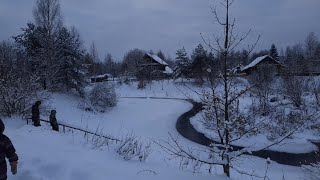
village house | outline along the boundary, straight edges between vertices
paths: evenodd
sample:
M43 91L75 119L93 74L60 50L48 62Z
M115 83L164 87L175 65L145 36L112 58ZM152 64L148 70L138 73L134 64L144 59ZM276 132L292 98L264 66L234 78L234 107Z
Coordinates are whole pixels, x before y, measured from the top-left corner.
M159 79L168 78L172 76L173 71L164 60L157 56L152 54L146 53L139 62L137 66L138 69L146 74L152 79Z
M285 70L285 66L273 58L269 55L265 55L257 58L254 60L249 64L241 69L241 73L248 75L249 75L260 70L261 69L266 70L266 68L271 71L278 75L284 72Z
M306 68L303 69L304 72L303 75L320 75L320 59L316 60L312 60L306 61Z
M93 83L102 82L110 80L112 78L113 78L111 74L101 74L103 75L92 76L90 79L92 84Z

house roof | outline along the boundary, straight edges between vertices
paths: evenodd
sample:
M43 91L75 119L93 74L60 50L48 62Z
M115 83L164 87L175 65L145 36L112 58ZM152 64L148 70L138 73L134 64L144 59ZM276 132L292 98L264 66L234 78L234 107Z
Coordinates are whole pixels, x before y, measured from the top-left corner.
M272 60L278 64L283 66L282 64L277 61L269 55L267 55L259 57L254 60L249 64L241 69L243 71L251 68L255 66L261 62L267 59L271 59Z
M147 53L145 54L150 57L160 64L164 65L168 65L165 61L156 55L151 54Z
M105 78L112 77L112 75L110 74L103 74L101 75L91 76L91 78Z
M168 74L172 74L173 72L173 71L170 67L166 66L165 68L165 72L164 70L163 73Z

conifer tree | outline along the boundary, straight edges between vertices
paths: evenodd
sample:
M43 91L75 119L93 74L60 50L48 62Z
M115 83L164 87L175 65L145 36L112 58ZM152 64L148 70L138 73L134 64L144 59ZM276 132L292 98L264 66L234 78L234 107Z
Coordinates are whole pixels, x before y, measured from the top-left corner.
M273 44L272 44L269 54L269 55L275 59L275 60L279 60L279 56L278 51L275 45Z
M202 83L204 82L204 78L206 74L207 71L205 70L208 68L207 59L207 52L206 52L201 44L199 44L195 50L194 49L192 56L191 54L192 63L191 67L192 69L192 73L193 77L199 81L201 83Z
M187 53L184 47L181 49L177 50L176 55L178 57L174 58L176 59L176 63L173 76L174 78L175 79L180 77L183 78L189 78L191 70L190 68L191 64L191 63L187 55Z

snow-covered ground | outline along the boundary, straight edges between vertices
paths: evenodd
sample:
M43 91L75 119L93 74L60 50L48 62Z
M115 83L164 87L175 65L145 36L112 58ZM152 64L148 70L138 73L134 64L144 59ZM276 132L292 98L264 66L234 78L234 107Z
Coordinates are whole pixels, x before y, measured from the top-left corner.
M7 128L5 132L12 140L17 150L19 156L18 173L15 177L9 174L9 180L70 180L74 179L79 180L100 180L111 179L116 180L139 179L151 179L155 180L170 179L179 179L194 180L199 179L208 180L213 178L212 176L204 174L194 174L173 168L160 161L156 162L151 160L144 163L133 161L125 161L113 151L92 149L91 146L78 136L72 136L69 134L64 134L51 131L47 125L39 128L35 128L31 126L26 126L23 121L15 119L13 123L9 121L5 121ZM214 177L222 180L227 178L220 176Z
M22 120L18 118L4 119L7 126L5 133L13 140L20 158L19 165L19 172L17 176L9 175L9 179L27 180L68 179L86 180L91 179L97 180L102 179L150 179L154 180L167 179L187 180L195 179L199 180L214 179L220 180L229 179L221 175L222 171L220 166L215 166L211 175L205 168L198 173L191 173L189 169L180 169L179 161L167 159L168 157L159 146L152 144L152 153L144 163L135 160L125 161L115 151L117 144L112 144L107 147L96 149L80 134L51 132L49 125L43 123L42 127L38 128L28 125ZM74 95L54 93L47 102L52 109L57 109L57 121L92 131L100 130L107 135L119 138L123 137L130 133L135 134L143 142L167 140L170 132L184 147L201 149L201 146L185 139L178 134L175 128L176 121L179 116L191 108L191 104L183 100L155 99L148 98L144 99L120 98L117 106L105 113L97 113L84 111L79 108L80 99ZM153 83L151 88L143 90L137 90L135 84L118 86L116 90L120 97L157 97L186 98L186 93L193 97L199 96L193 90L200 87L189 88L181 86L177 87L171 82L164 81L164 86L160 83ZM301 168L282 165L272 162L268 174L269 179L282 179L282 176L291 180L302 179L304 175ZM239 170L264 176L266 168L266 159L249 156L242 156L235 164ZM241 175L232 169L232 179L239 180L253 179L246 175ZM43 119L48 119L44 114Z
M160 138L167 137L169 132L175 132L175 122L180 115L190 109L192 105L183 100L157 99L120 98L117 106L105 113L97 113L80 110L77 106L81 101L81 99L71 95L61 94L53 94L50 102L50 106L57 111L57 118L59 122L92 131L101 130L107 134L118 137L132 132L139 136L149 138Z
M185 81L183 82L180 80L175 81L171 80L165 80L161 81L152 81L154 82L148 84L145 89L141 90L142 89L137 89L138 84L137 82L133 82L130 84L116 85L116 90L118 95L122 97L154 97L175 98L181 98L186 99L190 98L195 99L200 99L199 93L203 92L202 91L202 87L197 86L196 87L192 81L183 80Z

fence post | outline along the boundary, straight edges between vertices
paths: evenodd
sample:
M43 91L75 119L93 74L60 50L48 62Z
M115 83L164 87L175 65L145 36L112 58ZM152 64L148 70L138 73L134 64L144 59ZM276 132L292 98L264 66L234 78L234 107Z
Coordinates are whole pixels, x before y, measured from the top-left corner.
M63 124L63 131L65 134L65 126Z

